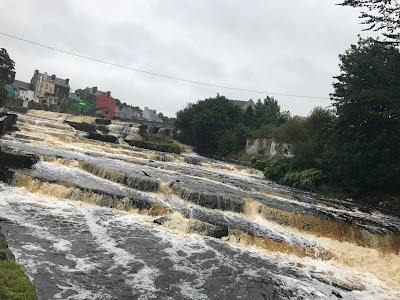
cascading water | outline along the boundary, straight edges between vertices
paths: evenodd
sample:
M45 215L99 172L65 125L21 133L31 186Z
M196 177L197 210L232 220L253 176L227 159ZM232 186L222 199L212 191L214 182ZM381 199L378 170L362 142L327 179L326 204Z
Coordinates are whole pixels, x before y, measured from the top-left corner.
M266 180L254 170L226 164L190 154L179 155L165 154L121 144L112 144L86 139L84 133L65 124L64 120L76 122L93 122L92 118L29 110L29 115L18 115L18 131L5 136L0 141L2 147L16 152L36 154L40 159L31 169L10 168L11 175L7 183L0 183L0 226L15 256L24 263L41 299L400 299L400 220L396 217L360 207L356 209L352 203L323 197L282 186ZM117 135L136 134L138 127L117 122L106 127Z

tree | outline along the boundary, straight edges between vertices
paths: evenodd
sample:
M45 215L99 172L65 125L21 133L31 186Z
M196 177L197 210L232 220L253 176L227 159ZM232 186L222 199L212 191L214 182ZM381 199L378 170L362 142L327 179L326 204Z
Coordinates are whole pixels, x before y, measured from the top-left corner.
M204 100L200 100L194 104L188 104L184 109L177 112L175 124L176 128L179 132L178 139L184 143L185 143L195 146L198 152L207 155L213 155L217 152L218 146L218 141L219 137L229 130L234 130L235 127L243 121L243 114L240 108L234 104L225 97L218 94L215 98L209 98Z
M6 50L7 49L1 48L0 51L0 80L3 84L7 84L12 83L10 77L9 78L10 73L14 70L15 63L14 62L9 56Z
M217 143L218 146L217 151L218 156L224 157L230 154L235 151L238 143L238 140L236 136L231 129L226 131L218 138Z
M322 168L321 159L333 137L333 128L335 120L335 116L333 112L329 110L317 107L312 112L304 121L296 118L293 118L274 130L273 135L279 146L278 148L282 150L289 149L293 156L291 163L292 169L299 170L310 168Z
M255 114L257 129L265 125L270 125L278 126L283 123L287 121L290 115L288 111L281 112L281 110L277 100L272 97L267 96L262 103L260 99L256 102L254 116Z
M368 26L365 30L383 31L383 35L388 38L387 42L399 44L400 42L400 3L396 0L346 0L339 5L345 6L349 6L363 9L361 12L360 18L364 20L361 24L365 24Z
M341 61L340 67L341 73L335 78L339 81L333 84L335 92L331 95L337 110L338 118L335 133L335 143L327 154L325 164L332 178L355 193L398 193L400 189L400 70L400 52L393 45L380 43L370 38L365 40L360 38L357 45L353 45L344 54L339 56Z

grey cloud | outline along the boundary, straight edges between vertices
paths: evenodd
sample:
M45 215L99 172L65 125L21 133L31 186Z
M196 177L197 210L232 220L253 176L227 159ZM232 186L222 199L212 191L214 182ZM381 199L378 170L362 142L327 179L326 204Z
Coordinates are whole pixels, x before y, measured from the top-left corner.
M246 2L238 0L189 0L112 1L56 1L2 0L2 6L13 12L0 18L0 28L5 32L64 50L131 67L182 78L235 87L281 93L310 95L328 97L332 89L333 76L338 74L338 54L343 53L356 39L361 27L355 10L335 6L336 0L289 0L285 1L257 0ZM187 103L213 96L218 92L232 99L266 98L266 95L197 85L165 79L101 64L55 52L8 38L0 35L0 46L5 47L16 62L18 79L29 81L35 67L63 77L69 77L73 88L97 85L100 89L111 90L114 96L134 105L151 107L171 116ZM328 106L331 101L276 96L282 107L296 114L306 115L317 105Z

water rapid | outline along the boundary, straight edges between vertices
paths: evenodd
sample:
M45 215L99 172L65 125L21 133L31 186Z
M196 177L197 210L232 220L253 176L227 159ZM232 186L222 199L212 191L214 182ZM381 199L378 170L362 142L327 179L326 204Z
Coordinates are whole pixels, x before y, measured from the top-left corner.
M31 110L18 116L18 131L5 135L0 141L2 148L17 154L32 153L40 159L30 168L9 168L10 175L6 183L0 183L0 228L18 261L26 265L27 273L37 289L39 299L400 299L400 221L398 217L383 212L279 185L264 179L260 173L252 169L208 159L191 153L180 155L163 153L129 146L124 139L140 132L135 124L114 123L106 126L112 134L120 138L116 144L88 139L86 133L76 129L63 121L94 123L94 118L76 116Z

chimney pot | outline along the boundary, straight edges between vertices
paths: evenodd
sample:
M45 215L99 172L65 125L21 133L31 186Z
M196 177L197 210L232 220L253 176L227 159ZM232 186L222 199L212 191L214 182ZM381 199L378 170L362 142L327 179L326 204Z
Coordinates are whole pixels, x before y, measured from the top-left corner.
M97 87L92 87L92 91L94 95L97 91Z
M69 84L69 79L65 79L65 83L68 84Z

